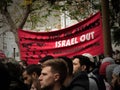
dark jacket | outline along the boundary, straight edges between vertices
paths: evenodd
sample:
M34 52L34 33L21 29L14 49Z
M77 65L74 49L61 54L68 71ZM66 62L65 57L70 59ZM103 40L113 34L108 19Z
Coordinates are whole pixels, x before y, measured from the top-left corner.
M76 73L70 83L67 88L67 90L89 90L89 81L88 76L86 72L79 72L77 73Z
M68 90L67 87L63 86L59 89L62 90Z

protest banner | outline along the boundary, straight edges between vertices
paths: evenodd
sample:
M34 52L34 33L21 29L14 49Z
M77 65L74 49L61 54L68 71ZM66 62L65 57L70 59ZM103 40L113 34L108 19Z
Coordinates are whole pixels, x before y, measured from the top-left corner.
M26 60L29 64L36 63L42 58L47 55L51 55L55 57L64 56L72 57L73 56L78 54L89 53L94 56L98 55L103 54L104 50L103 40L102 25L101 15L100 12L97 12L97 13L86 19L85 20L67 28L55 31L47 32L33 32L26 30L19 29L18 32L19 42L20 50L21 60Z

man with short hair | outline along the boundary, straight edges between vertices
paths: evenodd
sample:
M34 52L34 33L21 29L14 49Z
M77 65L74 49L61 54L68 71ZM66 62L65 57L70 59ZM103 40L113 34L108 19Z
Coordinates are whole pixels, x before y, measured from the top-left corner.
M68 85L68 90L89 90L89 81L88 77L87 72L89 69L89 59L86 57L82 55L75 55L75 57L74 55L72 59L73 61L73 77L71 81L69 87Z
M59 58L60 59L55 59L49 60L43 63L42 65L42 69L40 77L39 77L41 89L44 90L64 90L63 84L65 79L66 79L67 73L67 67L65 61L64 61Z
M65 85L67 87L70 83L71 80L73 76L73 65L72 61L69 57L65 56L61 56L57 58L61 58L66 62L67 66L67 71L68 69L67 74L67 75L66 79L64 83L64 87Z
M96 83L94 79L93 81L93 79L88 77L88 73L90 72L90 67L91 63L89 58L85 56L81 55L77 55L73 57L73 72L74 76L72 81L73 83L73 85L71 85L73 89L69 89L72 90L98 90L97 84ZM74 84L75 82L75 86Z
M46 55L46 56L39 60L38 64L39 64L43 65L41 64L45 62L45 61L55 58L51 55Z
M42 66L33 64L31 65L30 65L27 67L26 68L22 74L23 79L25 84L29 86L30 89L31 87L31 86L34 80L38 79L38 78L41 73L41 67Z
M88 57L81 55L77 55L73 57L73 74L75 74L77 72L82 71L89 72L90 65L90 61Z

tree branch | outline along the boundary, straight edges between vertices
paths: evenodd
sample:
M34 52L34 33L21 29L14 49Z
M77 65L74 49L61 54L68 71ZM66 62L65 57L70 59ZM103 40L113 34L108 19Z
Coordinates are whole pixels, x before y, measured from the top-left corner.
M31 12L30 8L31 10L31 5L27 5L26 12L25 13L22 21L18 27L19 28L23 29L21 28L23 28L28 17L30 12Z

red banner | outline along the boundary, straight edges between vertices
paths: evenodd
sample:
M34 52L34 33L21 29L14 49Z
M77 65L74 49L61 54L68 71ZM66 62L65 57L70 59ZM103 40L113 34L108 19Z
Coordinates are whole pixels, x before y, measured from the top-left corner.
M35 32L25 31L20 29L18 30L19 42L20 50L21 60L26 60L29 64L33 63L37 63L41 58L47 55L51 55L55 57L62 56L66 56L71 57L74 55L86 53L89 53L93 55L93 56L101 54L103 54L103 42L102 27L102 23L101 19L100 12L99 12L94 15L79 23L67 28L55 31L47 32Z

